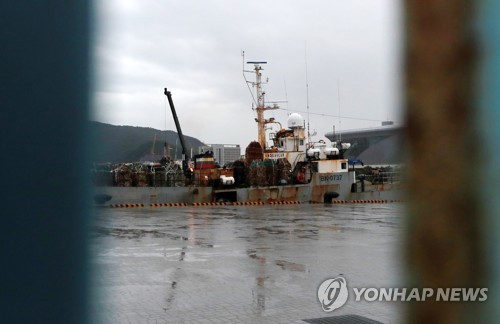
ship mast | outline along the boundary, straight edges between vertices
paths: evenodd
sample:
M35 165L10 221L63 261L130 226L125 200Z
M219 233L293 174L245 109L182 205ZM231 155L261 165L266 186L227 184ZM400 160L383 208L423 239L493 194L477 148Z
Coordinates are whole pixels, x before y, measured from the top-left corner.
M266 124L275 122L273 118L269 119L264 119L264 112L268 110L272 110L279 109L279 106L275 103L271 106L266 106L265 96L265 92L262 88L262 69L261 64L265 64L268 62L247 62L247 64L254 64L254 72L256 76L256 81L252 84L256 87L257 99L257 107L255 108L257 113L257 118L255 119L258 125L258 142L264 150L266 147Z

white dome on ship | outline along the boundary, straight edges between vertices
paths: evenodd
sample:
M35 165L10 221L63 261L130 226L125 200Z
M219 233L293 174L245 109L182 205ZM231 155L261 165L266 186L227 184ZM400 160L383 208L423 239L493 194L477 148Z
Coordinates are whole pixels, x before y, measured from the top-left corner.
M300 114L296 113L293 113L289 115L287 122L288 128L292 129L295 128L303 128L304 126L304 120L302 116Z

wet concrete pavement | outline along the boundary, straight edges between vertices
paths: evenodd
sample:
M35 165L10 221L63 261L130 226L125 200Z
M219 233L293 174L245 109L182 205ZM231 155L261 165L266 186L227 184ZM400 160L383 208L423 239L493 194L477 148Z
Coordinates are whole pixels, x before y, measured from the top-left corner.
M386 323L397 323L401 315L399 305L389 302L356 302L351 295L347 304L331 313L324 313L317 298L317 288L324 280L342 275L352 287L401 287L401 238L402 206L397 204L361 204L355 205L295 205L271 206L202 207L115 209L96 209L96 220L91 239L94 265L92 311L97 323L304 323L303 319L349 314L357 314Z

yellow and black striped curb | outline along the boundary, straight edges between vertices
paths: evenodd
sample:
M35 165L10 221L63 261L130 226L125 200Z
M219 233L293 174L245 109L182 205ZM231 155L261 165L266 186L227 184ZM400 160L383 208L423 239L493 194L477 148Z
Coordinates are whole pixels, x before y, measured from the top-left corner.
M149 207L179 207L196 206L194 207L203 206L246 206L269 205L292 205L301 204L301 201L272 201L268 202L258 201L247 201L245 202L202 202L189 204L187 203L159 203L149 204ZM332 200L331 204L364 204L387 203L395 203L404 202L401 200ZM135 203L133 204L113 204L108 207L115 208L125 208L144 207L148 205ZM310 204L324 204L323 202L319 202L309 201Z
M114 204L109 206L112 208L130 208L139 207L143 207L146 205L142 204Z
M192 206L225 206L232 205L232 203L218 202L201 202L199 203L193 203Z
M283 205L296 204L300 204L300 201L273 201L269 202L269 204L274 205Z
M377 200L369 199L367 200L332 200L332 204L365 204L384 203L392 203L403 202L400 200Z
M248 202L234 202L230 204L234 206L249 205L264 205L265 203L261 201L250 201Z

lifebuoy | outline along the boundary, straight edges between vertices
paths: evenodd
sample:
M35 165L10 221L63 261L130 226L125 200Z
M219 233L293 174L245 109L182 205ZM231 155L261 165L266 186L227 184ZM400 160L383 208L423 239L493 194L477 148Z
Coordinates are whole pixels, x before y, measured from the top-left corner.
M303 183L305 179L305 177L304 173L300 172L298 173L297 173L296 177L297 181Z

